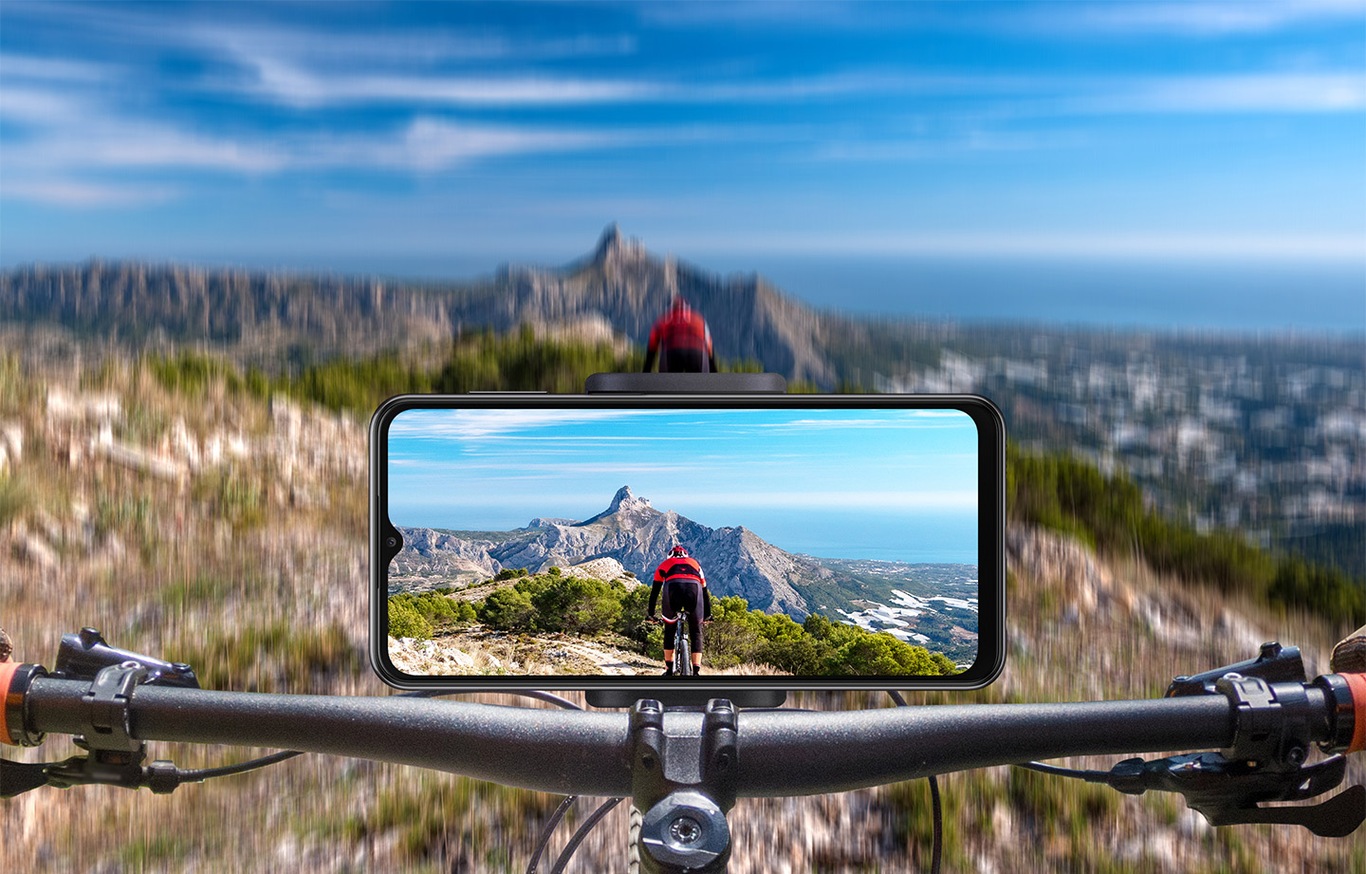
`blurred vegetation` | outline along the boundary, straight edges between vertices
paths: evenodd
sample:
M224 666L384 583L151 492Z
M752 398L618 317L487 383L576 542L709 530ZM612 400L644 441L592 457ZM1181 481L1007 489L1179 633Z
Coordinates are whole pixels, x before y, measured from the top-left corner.
M194 665L203 688L258 692L304 692L311 686L325 687L324 679L353 674L363 667L361 657L341 625L330 624L319 627L299 626L284 620L259 625L212 629L203 632L183 631L164 650L177 660Z
M278 394L367 418L385 398L404 393L463 393L473 391L546 391L554 393L582 393L587 376L601 372L639 372L644 361L639 351L622 352L608 342L586 343L539 337L529 325L505 334L480 331L458 336L448 347L417 360L390 353L355 359L337 358L325 362L301 364L291 374L270 376L255 368L245 371L225 357L184 350L172 356L147 356L142 359L144 368L166 389L200 401L220 383L230 393L266 398ZM763 372L760 362L745 359L717 362L720 372ZM795 382L789 387L792 392L816 392L814 383Z
M195 844L185 836L180 834L158 834L145 838L131 839L120 847L118 856L122 865L129 871L155 870L169 862L183 862L193 851Z
M17 517L30 501L28 490L18 478L7 473L0 473L0 525L5 525Z
M127 538L131 541L130 545L146 560L154 555L160 541L161 525L152 501L148 495L132 493L125 491L100 492L97 496L93 518L94 534L101 539L116 535Z
M1341 570L1314 564L1297 556L1276 556L1247 542L1238 533L1225 531L1201 533L1186 524L1163 517L1145 499L1141 489L1123 474L1105 475L1087 462L1060 455L1030 455L1011 447L1007 457L1008 518L1073 535L1103 553L1137 556L1156 570L1173 574L1186 582L1211 584L1223 592L1239 592L1275 606L1303 608L1331 622L1345 634L1366 619L1366 581L1353 579Z
M407 782L379 790L367 815L319 822L318 829L326 839L343 838L353 843L390 834L396 835L401 856L408 861L429 864L433 871L488 871L513 869L513 863L530 854L529 844L540 831L531 825L548 819L559 799L555 796L464 778L456 779L422 771Z
M86 621L113 630L135 617L114 642L195 664L208 688L328 692L382 691L367 673L357 633L332 624L341 611L320 612L304 580L346 580L351 551L327 574L318 558L331 555L336 514L288 514L288 523L312 534L307 550L293 542L297 561L281 562L262 537L210 543L192 512L183 529L173 527L177 509L189 503L250 509L252 500L205 474L178 498L173 486L115 468L51 470L42 429L28 428L24 462L9 478L0 473L0 519L88 519L95 542L112 533L132 549L77 565L76 546L54 535L72 582L65 586L23 581L11 590L8 608L30 652L50 653L57 633ZM320 839L354 867L369 843L384 853L396 846L405 871L511 870L524 859L555 798L412 769L309 757L258 778L242 777L184 791L172 806L146 793L123 793L97 805L52 804L61 817L36 846L51 870L183 870L203 866L240 870L299 866L276 855L292 829ZM1005 870L1168 870L1171 864L1155 854L1120 859L1114 851L1116 839L1168 836L1161 828L1178 829L1184 805L1169 797L1090 799L1098 787L995 769L944 777L946 870L970 870L1004 859ZM416 390L447 366L445 359L406 362L393 355L333 368L300 358L291 377L267 376L206 355L143 359L162 368L142 379L167 389L131 400L127 436L136 442L159 438L187 401L208 409L224 393L262 400L279 393L366 415L388 393ZM1306 870L1366 872L1366 858L1358 841L1294 843L1268 826L1191 834L1186 871L1272 871L1287 858ZM1059 670L1075 656L1075 637L1047 638L1059 629L1048 617L1012 656L1007 679L971 700L1035 700L1092 693L1059 684L1082 672ZM1022 481L1041 524L1075 533L1104 550L1134 554L1150 545L1136 534L1120 537L1086 521L1080 495L1110 481L1091 468L1040 486L1026 469ZM770 628L793 663L810 658L817 645L794 634L806 626L749 610L743 601L708 628L708 657L747 657L762 646L753 628ZM1161 694L1167 653L1141 633L1128 633L1124 647L1088 636L1117 666L1100 668L1108 691L1157 670L1154 689L1131 694ZM1253 548L1273 568L1259 597L1271 603L1329 603L1340 580L1308 564L1284 563ZM42 418L44 383L18 372L14 355L0 353L0 410L29 424ZM889 788L903 814L894 825L920 862L928 859L929 795L920 781ZM634 588L622 600L620 616L611 630L659 651L662 630L643 621L646 589ZM437 592L413 597L412 612L445 630L475 610ZM1029 603L1011 619L1059 615L1062 599L1056 588L1011 590L1011 604ZM1003 851L991 841L997 809L1012 815L1015 827ZM220 764L225 751L186 749L190 766ZM328 385L356 387L354 400L323 401ZM114 849L90 837L111 830L128 837ZM919 693L915 702L961 703L946 693ZM1253 591L1244 578L1229 573L1230 589ZM1017 486L1012 486L1012 519L1022 520ZM72 517L68 507L88 506L89 516ZM240 405L264 420L264 410L253 403ZM363 500L352 512L364 530ZM73 602L70 591L90 592L91 597ZM509 569L505 581L530 576ZM833 706L868 706L862 698ZM126 378L107 387L126 392ZM53 847L74 847L70 859Z
M259 526L266 521L267 504L263 488L259 481L231 466L215 469L194 479L193 496L196 501L208 508L215 517L229 523L233 529L238 531Z
M580 392L587 376L595 372L639 369L642 360L634 354L620 354L608 343L588 344L538 338L529 326L502 336L483 331L460 336L436 355L436 362L406 359L393 352L359 359L340 358L297 366L291 374L269 376L255 368L244 372L228 359L185 350L170 357L147 356L143 364L163 387L194 399L202 399L211 386L221 382L231 394L244 393L264 398L276 394L367 417L386 397L406 393L456 393L498 390Z

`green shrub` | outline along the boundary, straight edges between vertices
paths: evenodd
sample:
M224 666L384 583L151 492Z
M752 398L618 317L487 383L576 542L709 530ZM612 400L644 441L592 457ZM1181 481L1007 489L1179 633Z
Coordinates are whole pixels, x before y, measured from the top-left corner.
M616 624L622 613L621 598L625 593L625 588L619 585L614 588L601 580L558 576L556 568L550 568L554 581L529 598L536 611L536 626L540 630L588 635L598 634L611 628Z
M766 664L792 674L814 676L863 675L946 675L956 672L954 664L944 656L904 642L888 634L873 632L851 625L835 622L820 614L811 614L801 626L785 614L769 614L749 609L744 598L729 596L713 599L713 622L707 634L709 658L716 667L723 668L742 663Z
M510 587L493 591L477 610L478 620L495 629L523 631L530 630L535 626L536 610L530 597L524 592L514 587Z
M418 612L410 602L391 599L388 610L388 635L397 638L431 639L432 634L432 627L429 621Z
M1148 506L1139 487L1122 474L1107 476L1085 461L1058 455L1028 455L1011 448L1007 457L1007 497L1009 518L1076 536L1101 551L1137 556L1157 570L1174 574L1185 581L1211 584L1226 592L1239 591L1270 604L1308 608L1346 632L1366 618L1366 581L1355 580L1343 572L1291 556L1275 557L1231 531L1199 533L1187 525L1166 518Z
M431 633L470 624L476 620L476 611L472 604L449 597L450 589L439 589L421 593L401 593L390 597L389 604L391 615L396 607L412 611L429 624Z
M615 630L622 635L639 643L644 643L654 625L647 620L647 613L650 587L641 585L624 592L620 598L621 610Z

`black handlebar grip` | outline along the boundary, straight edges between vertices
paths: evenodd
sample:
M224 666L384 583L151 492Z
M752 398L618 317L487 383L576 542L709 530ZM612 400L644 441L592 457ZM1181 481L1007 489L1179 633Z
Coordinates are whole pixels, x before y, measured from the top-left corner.
M1362 627L1336 645L1332 655L1331 666L1333 671L1340 674L1355 673L1366 673L1366 625Z

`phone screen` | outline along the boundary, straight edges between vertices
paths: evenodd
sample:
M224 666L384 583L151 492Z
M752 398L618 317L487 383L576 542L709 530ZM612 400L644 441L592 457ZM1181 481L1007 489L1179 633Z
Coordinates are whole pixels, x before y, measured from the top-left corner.
M895 683L902 687L982 686L1000 670L1003 601L1000 553L1003 432L995 410L982 399L892 396L799 396L652 399L584 396L480 396L395 398L377 413L373 427L374 662L384 679L397 685L536 685L558 688L663 682L765 684L804 688Z

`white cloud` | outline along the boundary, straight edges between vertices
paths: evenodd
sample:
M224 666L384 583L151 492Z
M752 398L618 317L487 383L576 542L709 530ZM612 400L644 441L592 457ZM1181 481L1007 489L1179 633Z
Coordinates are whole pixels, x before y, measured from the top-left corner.
M407 71L356 75L309 68L295 62L258 54L238 58L252 70L252 77L233 86L299 108L341 105L367 105L537 108L649 103L669 104L786 102L849 95L964 87L969 81L954 77L918 77L899 74L854 72L784 78L779 80L681 82L669 79L620 78L539 74L489 74L473 75ZM997 84L1014 90L1017 84L1004 79Z
M111 69L105 65L65 58L41 57L4 52L0 54L0 79L9 84L18 79L58 82L94 83L106 80L111 75Z
M1221 76L1188 76L1129 80L1101 86L1088 96L1065 98L1059 103L1063 109L1091 113L1145 112L1150 113L1225 113L1230 112L1293 113L1351 112L1366 109L1366 70L1348 73L1273 73Z
M52 180L13 179L7 173L0 181L0 199L16 199L44 204L78 208L139 206L164 202L174 199L180 192L168 186L155 185L115 184L56 179Z
M0 80L4 87L0 91L0 118L29 125L50 126L66 124L75 125L88 118L89 108L87 102L69 94L57 92L48 87L35 87L24 85L15 85L6 80Z
M1278 2L1226 2L1222 0L1192 0L1192 2L1108 2L1088 4L1042 4L1041 10L1028 15L1055 28L1124 33L1159 33L1203 37L1261 33L1281 30L1304 23L1351 21L1355 19L1359 27L1366 21L1366 3L1361 0L1282 0Z
M1084 148L1094 143L1095 136L1078 131L1000 131L978 128L959 133L928 135L920 137L845 139L829 141L816 147L811 155L815 160L842 162L900 162L929 160L972 153L1005 153Z
M278 60L291 59L331 65L392 64L404 66L499 61L527 62L631 55L638 49L635 36L627 34L612 35L594 34L544 38L515 37L493 30L454 29L406 30L355 33L276 25L254 25L207 23L189 28L171 27L159 33L162 40L173 45L182 44L188 38L212 49L227 48L242 59L270 57Z
M123 119L90 117L82 124L56 124L37 129L21 140L7 142L3 149L9 169L41 176L77 173L105 169L193 169L248 173L261 173L279 170L286 165L288 158L274 144L198 134L181 130L166 124Z
M517 409L486 409L474 408L459 410L407 410L393 420L389 429L389 439L423 439L456 440L490 437L553 426L563 426L654 415L649 411L635 410Z

